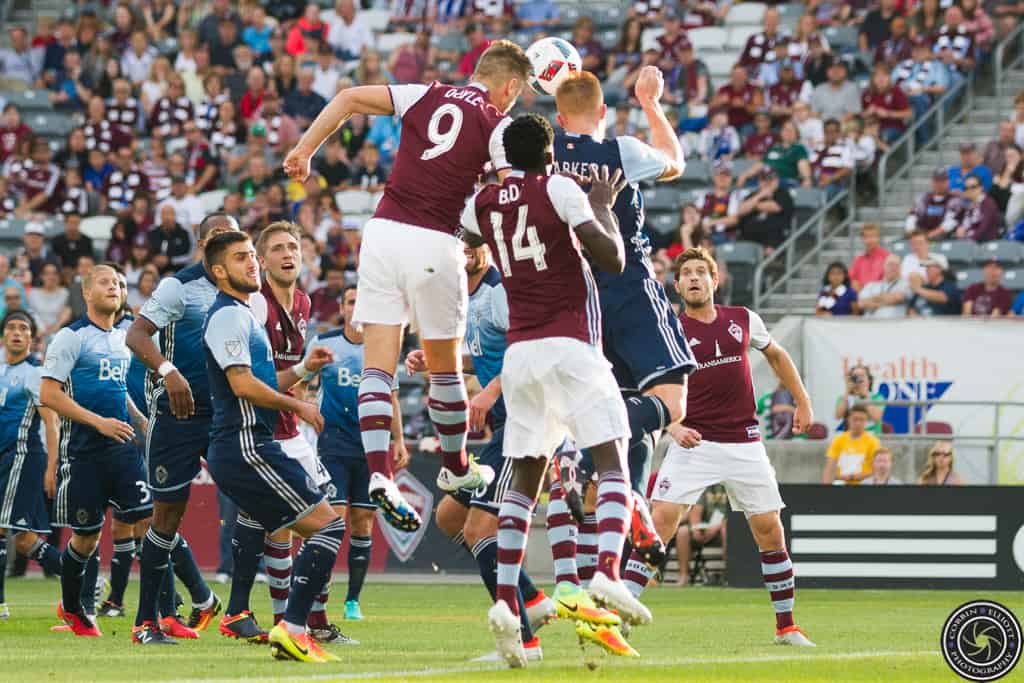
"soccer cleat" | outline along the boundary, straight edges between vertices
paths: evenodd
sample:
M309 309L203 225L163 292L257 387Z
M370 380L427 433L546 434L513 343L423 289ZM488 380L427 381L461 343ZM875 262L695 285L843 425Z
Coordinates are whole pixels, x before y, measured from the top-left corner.
M524 668L527 664L527 659L522 640L520 619L514 615L504 600L499 600L488 610L488 622L490 630L495 638L497 652L511 668Z
M80 611L76 613L64 612L64 618L72 633L77 636L88 637L99 637L103 635L95 624L85 613Z
M318 648L308 634L304 633L292 635L286 628L283 623L278 623L271 631L268 637L271 648L272 655L275 659L296 661L310 663L323 663L327 661L317 653Z
M231 576L225 572L219 572L215 574L214 581L219 584L226 584L230 582Z
M147 621L141 625L132 628L132 642L141 645L177 645L174 639L165 633L157 623Z
M328 651L321 647L321 646L314 637L307 633L310 650L325 662L341 661L341 658Z
M206 630L214 617L222 611L223 605L217 594L212 594L213 600L213 604L209 607L203 610L194 606L187 622L188 627L198 632Z
M800 647L817 647L798 626L794 625L783 629L776 630L774 642L778 645L786 645Z
M526 613L531 629L534 633L543 626L558 618L556 604L540 590L537 595L531 602L525 604ZM525 643L523 647L528 647Z
M255 583L264 584L268 584L269 580L268 575L264 572L261 571L256 574L254 579Z
M178 615L160 618L160 624L161 630L170 637L181 639L199 639L198 633L184 624Z
M248 609L234 616L225 615L221 620L219 630L222 635L256 644L266 643L268 639L268 633L260 628L252 614Z
M639 657L639 653L627 642L617 626L603 625L597 625L577 619L575 630L581 641L589 641L598 645L611 654L619 656Z
M447 492L454 492L460 489L475 492L486 488L494 479L495 473L492 467L487 465L480 465L477 461L475 456L469 456L468 461L468 469L464 475L456 475L449 469L443 466L439 470L436 482L440 489Z
M616 614L606 609L597 606L589 594L578 585L563 581L556 586L554 598L558 618L584 621L597 625L620 626L621 618Z
M99 616L112 618L119 617L124 617L126 613L123 605L118 605L106 599L101 605L98 611Z
M591 581L588 589L591 596L597 603L602 604L611 609L617 610L622 620L638 625L644 625L650 623L652 616L648 608L635 598L621 581L613 581L601 572L597 572Z
M6 603L0 603L0 620L5 620L5 621L9 619L10 615L9 609ZM4 569L0 569L1 572Z
M630 532L630 542L633 548L649 567L657 568L664 562L667 551L664 543L658 534L654 525L648 505L644 498L634 492L633 497L633 508Z
M398 530L408 532L415 532L421 527L422 521L419 514L404 498L400 490L395 482L379 472L374 472L371 476L369 484L369 497L379 508L385 519L390 525Z
M538 636L523 645L526 656L527 662L535 662L543 660L543 653ZM494 651L485 655L475 658L469 661L476 663L488 663L505 661L497 651Z
M340 630L335 624L330 623L325 627L309 628L308 631L313 640L320 644L347 645L357 646L361 643L357 640L345 635Z
M358 600L349 600L345 602L344 620L352 620L356 621L365 619L362 614Z
M577 471L575 459L567 455L557 456L558 473L565 495L565 502L570 511L570 513L577 525L582 524L585 516L581 492L582 487L577 485Z

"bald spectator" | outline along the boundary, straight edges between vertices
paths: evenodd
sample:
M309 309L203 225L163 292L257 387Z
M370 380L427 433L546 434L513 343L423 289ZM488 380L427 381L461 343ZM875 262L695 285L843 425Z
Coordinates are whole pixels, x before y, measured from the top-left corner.
M753 34L749 37L741 54L738 63L749 69L752 79L760 83L765 87L771 86L778 81L779 72L778 68L782 58L786 56L786 48L789 38L779 32L780 20L778 10L772 6L765 10L763 17L764 31Z
M960 80L976 66L974 57L976 46L974 37L964 24L963 13L959 6L953 5L946 9L944 16L945 23L934 36L932 47L933 51L950 70L951 74L955 80Z
M107 117L106 105L101 97L94 95L88 105L86 122L82 129L86 139L86 148L90 150L97 149L105 154L123 146L130 145L133 139L130 131L122 125L109 121Z
M298 73L297 86L294 92L288 95L285 100L284 109L285 113L293 117L300 128L306 129L327 104L326 99L314 91L313 86L315 75L313 69L304 66Z
M962 314L966 316L996 317L1005 316L1011 312L1013 300L1011 292L1002 284L1002 280L1004 271L998 260L992 259L985 263L983 271L983 281L969 286L963 295Z
M853 83L848 80L848 68L844 61L836 60L828 69L826 82L816 86L812 92L809 103L812 110L825 120L832 118L842 121L862 112L861 96L859 88Z
M865 317L882 318L902 318L907 316L907 302L911 295L909 285L901 278L901 262L898 256L890 253L884 259L882 279L867 284L859 291L858 302L859 309Z
M177 223L177 216L173 206L164 203L158 215L159 223L148 233L148 243L151 262L159 268L162 275L175 271L189 264L191 260L192 242L189 232Z
M963 197L968 202L960 225L955 232L956 239L968 239L981 243L998 239L1002 231L1003 223L1003 218L998 206L993 198L986 193L979 176L972 174L965 179Z
M43 50L36 48L32 48L27 30L22 26L14 26L9 31L11 47L0 50L0 89L14 90L18 91L29 89L40 77L42 72L43 56Z
M728 123L744 137L750 135L753 131L753 116L764 104L763 91L751 83L748 76L747 68L737 63L732 69L729 82L719 89L712 100L710 106L712 110L725 109L728 114Z
M205 216L205 212L202 203L195 194L188 193L189 187L183 176L174 176L171 180L171 194L156 207L156 214L159 216L164 206L170 206L174 209L177 223L191 231L195 231Z
M957 218L961 211L962 201L951 193L949 187L949 171L944 167L939 167L932 173L932 188L921 194L906 220L905 228L908 235L921 230L925 236L925 241L943 239L955 230Z
M142 102L132 95L132 85L126 78L119 78L113 82L113 96L106 101L106 119L112 123L122 126L130 131L142 132L142 125L145 120Z
M357 12L355 0L337 0L334 6L333 16L328 15L326 22L328 26L327 42L339 58L346 61L357 60L366 48L372 48L374 44L373 34L362 17Z

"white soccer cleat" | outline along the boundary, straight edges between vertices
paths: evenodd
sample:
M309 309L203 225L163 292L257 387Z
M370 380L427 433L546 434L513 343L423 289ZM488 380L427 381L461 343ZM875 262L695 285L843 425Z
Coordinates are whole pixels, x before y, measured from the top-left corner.
M499 600L488 610L488 625L495 638L497 652L506 663L512 668L525 668L528 660L522 641L520 619L513 614L504 600Z
M538 644L533 647L524 647L527 661L532 662L543 661L543 654L541 646ZM485 655L475 658L469 661L476 663L492 663L505 661L497 651L494 651Z
M785 645L799 647L816 647L816 644L811 641L799 627L794 625L781 630L777 630L774 641L775 645Z
M418 512L405 499L396 483L391 479L378 472L374 472L370 478L368 489L369 497L379 508L386 521L393 527L403 532L415 532L421 527L422 521Z
M8 607L5 603L0 603L0 619L5 621L9 619L10 613ZM3 568L3 571L6 571L6 568Z
M552 599L544 595L541 599L526 607L526 615L532 631L534 634L543 626L557 618L557 607Z
M587 589L593 599L607 608L617 610L623 621L637 625L645 625L650 623L652 619L651 611L631 594L627 587L620 581L613 581L600 572L596 572Z
M480 465L474 458L470 458L468 471L463 475L456 475L449 469L443 466L440 469L436 482L440 489L447 492L454 492L460 489L471 491L478 491L486 488L494 479L495 473L492 467L487 465Z

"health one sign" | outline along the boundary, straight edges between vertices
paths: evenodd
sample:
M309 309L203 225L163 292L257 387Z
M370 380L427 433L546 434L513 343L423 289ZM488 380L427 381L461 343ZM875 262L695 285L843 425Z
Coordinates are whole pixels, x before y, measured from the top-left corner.
M898 433L907 433L913 425L929 421L948 422L958 437L1024 436L1024 408L1003 408L997 422L995 408L979 406L942 406L940 401L1024 401L1024 321L947 318L894 320L834 319L815 318L804 321L802 336L804 378L813 400L816 418L834 431L838 422L834 417L835 401L846 392L846 378L854 365L867 365L874 377L874 390L889 400L924 401L922 407L888 407L883 418ZM1024 442L1002 442L998 454L998 482L1002 484L1024 484ZM988 464L981 457L964 460L965 467L973 463L978 471L965 473L969 482L992 481L995 473L980 470ZM984 442L962 443L962 449L986 450Z

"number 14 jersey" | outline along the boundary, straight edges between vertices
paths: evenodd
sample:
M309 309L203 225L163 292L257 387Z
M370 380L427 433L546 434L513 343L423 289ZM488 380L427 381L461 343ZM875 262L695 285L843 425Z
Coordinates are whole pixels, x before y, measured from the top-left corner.
M480 236L487 242L502 274L509 307L508 343L553 337L569 337L594 345L599 345L601 325L597 290L589 265L582 255L575 228L595 218L586 195L573 180L563 176L538 175L512 171L501 185L486 185L469 199L462 214L461 223L466 231Z

